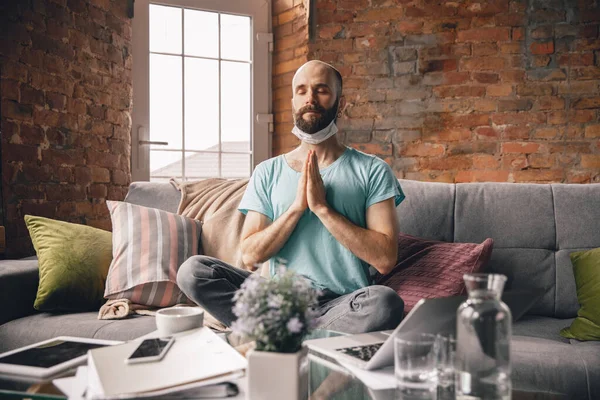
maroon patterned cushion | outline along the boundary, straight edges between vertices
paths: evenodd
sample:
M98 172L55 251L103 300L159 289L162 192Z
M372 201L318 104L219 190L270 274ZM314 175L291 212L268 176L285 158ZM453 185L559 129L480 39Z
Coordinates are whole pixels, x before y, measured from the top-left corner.
M423 239L400 233L398 240L398 263L392 272L377 279L375 283L387 286L395 290L404 301L405 306L404 311L406 315L420 299L445 297L463 294L465 290L463 274L481 271L490 258L493 246L493 241L490 237L480 244L470 243L454 243L435 241Z

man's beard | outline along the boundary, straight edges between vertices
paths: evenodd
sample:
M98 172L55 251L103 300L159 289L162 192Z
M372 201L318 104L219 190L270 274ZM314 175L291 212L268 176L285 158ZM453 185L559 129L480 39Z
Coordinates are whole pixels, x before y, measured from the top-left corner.
M330 109L326 109L317 104L303 107L293 114L294 119L294 123L299 129L308 134L313 134L327 127L336 117L338 106L338 99ZM319 113L307 121L303 118L303 114L309 111L315 111Z

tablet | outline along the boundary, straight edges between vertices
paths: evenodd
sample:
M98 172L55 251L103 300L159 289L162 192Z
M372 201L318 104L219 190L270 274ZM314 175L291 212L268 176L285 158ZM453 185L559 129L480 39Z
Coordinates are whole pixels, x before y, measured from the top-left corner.
M44 378L49 377L84 363L87 358L87 352L92 349L110 345L121 344L122 342L118 341L83 338L64 336L60 336L24 347L0 354L0 374L6 374L28 376L39 378Z

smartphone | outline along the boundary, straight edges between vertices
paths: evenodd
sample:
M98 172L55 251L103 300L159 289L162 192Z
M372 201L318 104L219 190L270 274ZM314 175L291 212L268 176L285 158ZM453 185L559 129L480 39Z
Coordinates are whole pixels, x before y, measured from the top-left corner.
M126 363L130 364L139 363L160 361L165 355L176 339L173 337L160 338L144 339L126 359Z

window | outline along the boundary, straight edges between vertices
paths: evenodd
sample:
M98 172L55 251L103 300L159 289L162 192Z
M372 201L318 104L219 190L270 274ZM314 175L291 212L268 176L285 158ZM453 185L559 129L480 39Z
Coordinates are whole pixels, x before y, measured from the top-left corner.
M172 0L154 4L147 0L137 0L135 4L135 13L133 25L134 87L132 149L132 180L162 181L174 177L184 180L193 180L211 177L236 178L250 176L253 167L270 156L270 137L269 93L270 89L269 46L272 36L267 33L270 3L263 0L238 1L192 0Z

